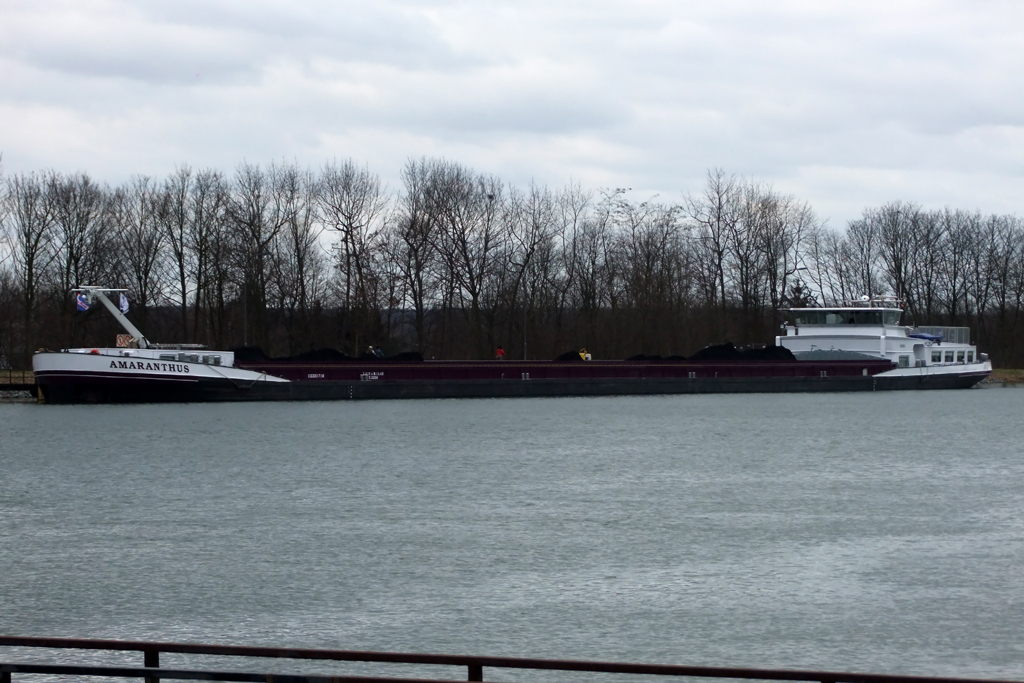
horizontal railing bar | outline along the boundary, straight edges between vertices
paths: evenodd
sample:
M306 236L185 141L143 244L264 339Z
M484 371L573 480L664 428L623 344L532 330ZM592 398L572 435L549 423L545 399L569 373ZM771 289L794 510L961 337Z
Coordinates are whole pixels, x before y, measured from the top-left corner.
M943 677L909 676L847 672L641 664L633 663L478 656L292 648L276 648L228 645L62 638L0 636L0 646L132 651L154 650L169 653L298 659L493 667L499 668L576 671L674 676L769 680L814 681L833 683L1021 683L1020 681Z
M314 674L287 674L205 670L188 670L138 667L65 665L38 663L0 663L0 673L40 674L129 678L154 678L176 680L194 680L227 681L258 683L268 682L279 683L465 683L461 681L445 679L390 678L358 676L338 676Z

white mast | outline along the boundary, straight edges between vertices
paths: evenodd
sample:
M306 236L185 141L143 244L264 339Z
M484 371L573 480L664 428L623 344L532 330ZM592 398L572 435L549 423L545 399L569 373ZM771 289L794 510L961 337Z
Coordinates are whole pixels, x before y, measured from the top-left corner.
M90 303L96 300L100 301L130 335L138 341L139 348L149 348L149 342L145 337L104 294L104 292L117 292L122 293L128 290L123 289L113 289L84 285L79 288L71 290L72 291L85 293Z

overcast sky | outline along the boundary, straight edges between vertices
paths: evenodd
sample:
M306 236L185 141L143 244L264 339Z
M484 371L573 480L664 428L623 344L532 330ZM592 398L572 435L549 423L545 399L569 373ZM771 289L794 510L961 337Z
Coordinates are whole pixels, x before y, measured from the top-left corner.
M697 192L711 167L761 181L806 200L833 226L842 227L865 208L898 199L933 207L952 206L1001 213L1024 213L1024 4L1023 0L951 2L906 0L636 1L518 0L514 2L176 0L172 2L0 0L0 146L5 174L47 169L86 172L113 185L136 173L162 177L181 164L232 171L239 162L295 161L315 168L327 160L352 157L398 188L397 173L409 157L440 156L516 183L632 188L634 198L679 201L686 192Z

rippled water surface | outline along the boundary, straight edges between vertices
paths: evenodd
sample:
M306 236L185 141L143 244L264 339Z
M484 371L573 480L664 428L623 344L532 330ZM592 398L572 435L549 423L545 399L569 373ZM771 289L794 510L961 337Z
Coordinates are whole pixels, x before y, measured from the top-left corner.
M878 672L1024 678L1024 390L975 390L953 392L762 395L227 405L79 406L0 405L0 633L614 660L706 665L846 669ZM503 680L545 679L530 672L505 672ZM440 676L443 671L399 669L406 675Z

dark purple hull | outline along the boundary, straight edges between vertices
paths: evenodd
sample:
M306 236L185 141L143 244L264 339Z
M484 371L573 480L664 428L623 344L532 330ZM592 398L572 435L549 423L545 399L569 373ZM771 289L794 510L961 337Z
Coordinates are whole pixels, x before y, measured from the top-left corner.
M286 401L427 398L470 398L640 395L705 393L816 392L969 388L985 377L987 373L953 376L877 377L894 367L885 360L820 362L640 362L620 361L562 362L469 361L300 363L289 361L246 363L239 366L289 379L289 383L256 383L246 387L224 380L157 381L120 376L79 378L69 374L37 376L37 384L44 400L51 403L130 403L220 401Z

